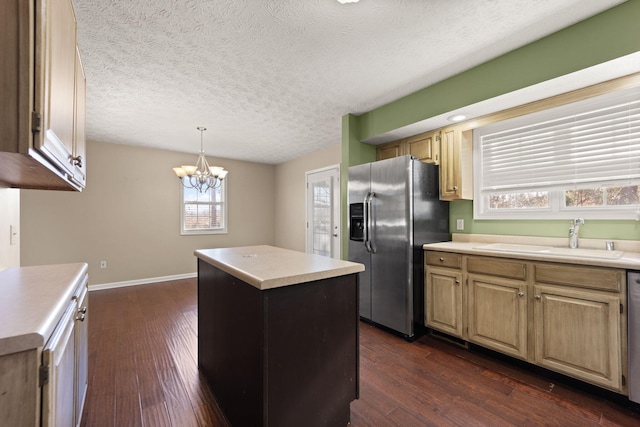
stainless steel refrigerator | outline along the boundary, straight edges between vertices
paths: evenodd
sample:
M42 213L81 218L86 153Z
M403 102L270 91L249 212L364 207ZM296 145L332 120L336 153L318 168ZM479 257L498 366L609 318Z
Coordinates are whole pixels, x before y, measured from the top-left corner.
M449 203L439 200L438 165L424 163L408 155L351 167L348 171L349 234L348 251L348 260L365 264L365 271L360 273L360 316L399 333L408 338L416 335L416 326L423 325L424 311L424 289L423 244L449 240Z

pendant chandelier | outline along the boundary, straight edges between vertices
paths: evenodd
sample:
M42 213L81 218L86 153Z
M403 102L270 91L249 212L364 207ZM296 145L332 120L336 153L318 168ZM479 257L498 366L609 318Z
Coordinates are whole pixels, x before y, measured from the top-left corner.
M191 165L184 165L172 168L185 187L196 189L201 193L220 187L221 183L228 173L224 168L217 166L210 167L204 155L203 142L203 132L207 130L205 127L197 127L201 134L201 144L200 153L195 166Z

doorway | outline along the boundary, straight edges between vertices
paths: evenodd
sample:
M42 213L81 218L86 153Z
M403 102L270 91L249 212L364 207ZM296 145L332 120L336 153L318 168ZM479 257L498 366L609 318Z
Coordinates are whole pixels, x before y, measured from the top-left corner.
M306 252L326 256L337 259L341 259L340 224L340 165L334 165L329 167L306 172Z

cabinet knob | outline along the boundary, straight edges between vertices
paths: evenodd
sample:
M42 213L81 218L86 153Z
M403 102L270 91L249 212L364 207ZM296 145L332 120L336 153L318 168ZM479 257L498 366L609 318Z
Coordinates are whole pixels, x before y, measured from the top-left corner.
M458 186L453 186L453 190L456 191L458 190Z
M440 262L444 262L444 258L442 257L440 257L439 260Z
M460 283L460 280L459 279L455 279L455 283L458 284Z
M518 292L518 296L521 297L525 296L524 295L524 292Z
M87 312L87 307L85 306L80 309L78 309L78 312L83 314Z
M84 313L82 314L81 314L75 318L78 321L84 321L86 316Z
M71 159L71 163L75 166L82 167L82 156L78 155L80 156L72 157Z
M541 296L540 295L536 295L533 297L537 300L541 300Z

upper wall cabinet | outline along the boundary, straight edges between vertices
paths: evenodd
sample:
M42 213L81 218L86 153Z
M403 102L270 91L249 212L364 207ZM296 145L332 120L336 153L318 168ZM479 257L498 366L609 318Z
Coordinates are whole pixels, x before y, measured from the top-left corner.
M406 148L406 139L401 139L403 140L394 141L387 143L381 145L377 147L376 152L377 155L376 158L378 161L401 156L405 154Z
M0 27L5 29L0 45L4 56L0 68L0 88L3 101L0 110L0 185L19 188L63 190L81 190L85 185L86 176L85 155L85 79L77 48L76 37L77 25L71 0L38 0L34 1L6 0L1 4Z
M453 126L446 128L427 132L399 140L379 145L377 149L377 160L382 160L388 158L409 154L424 162L440 164L440 199L445 200L452 200L473 199L472 146L472 131Z
M473 142L471 130L461 130L463 128L454 126L446 128L441 131L440 155L441 156L440 169L440 198L443 200L469 200L473 199L473 163L472 152Z
M396 157L408 154L425 162L439 164L439 156L440 144L439 146L440 131L436 130L416 135L403 139L383 144L377 147L377 160L383 160L389 158Z

